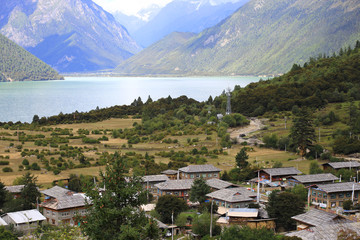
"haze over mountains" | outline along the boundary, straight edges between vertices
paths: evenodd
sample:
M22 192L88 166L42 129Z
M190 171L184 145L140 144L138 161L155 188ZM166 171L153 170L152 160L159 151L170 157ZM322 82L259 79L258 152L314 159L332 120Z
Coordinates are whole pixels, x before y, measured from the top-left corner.
M125 59L140 51L141 47L132 39L125 28L115 20L113 16L91 1L81 0L0 0L0 32L61 72L78 72L95 71L108 68L112 68Z
M229 18L217 25L205 30L189 40L184 44L166 53L159 54L160 58L152 51L150 52L153 57L147 56L147 49L129 59L117 67L116 72L139 75L144 74L174 74L179 75L188 74L201 75L214 74L218 75L272 74L283 73L290 69L293 63L303 63L310 58L323 53L330 54L344 46L353 45L356 39L360 39L360 2L356 0L329 0L325 1L309 0L252 0L237 11ZM159 42L150 47L153 49L160 49L164 42Z

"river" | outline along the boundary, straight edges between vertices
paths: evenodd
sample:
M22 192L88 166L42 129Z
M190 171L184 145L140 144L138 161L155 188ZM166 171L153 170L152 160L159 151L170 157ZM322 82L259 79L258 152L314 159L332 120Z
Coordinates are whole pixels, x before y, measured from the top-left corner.
M160 78L140 77L66 77L65 80L45 81L15 82L0 82L0 122L14 121L30 122L36 113L39 117L56 115L60 113L70 113L76 111L82 112L91 110L97 107L103 108L118 105L130 104L139 97L145 102L149 95L154 100L164 97L170 96L174 98L183 95L193 98L199 101L207 100L210 96L214 97L219 95L227 88L233 89L235 85L245 86L252 82L256 82L260 79L257 77L183 77L179 78L175 77Z

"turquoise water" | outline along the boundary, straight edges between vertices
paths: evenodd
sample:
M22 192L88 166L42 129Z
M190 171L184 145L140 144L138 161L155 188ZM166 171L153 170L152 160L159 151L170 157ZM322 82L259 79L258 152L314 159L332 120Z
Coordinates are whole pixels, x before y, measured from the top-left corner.
M214 97L220 95L223 91L229 87L233 89L235 85L239 85L243 87L252 82L256 82L260 79L257 77L200 77L166 78L130 77L67 77L64 81L16 82L12 82L0 83L0 122L14 121L31 122L34 115L45 116L57 115L61 112L65 113L89 111L98 107L108 107L116 105L120 105L129 104L139 97L145 102L149 95L154 100L164 97L170 96L174 98L183 95L193 98L199 101L207 100L210 95Z

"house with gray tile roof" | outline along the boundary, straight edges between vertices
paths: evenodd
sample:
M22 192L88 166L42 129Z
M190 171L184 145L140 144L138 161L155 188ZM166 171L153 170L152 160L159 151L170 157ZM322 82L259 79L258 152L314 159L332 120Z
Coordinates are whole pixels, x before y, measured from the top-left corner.
M330 173L323 173L321 174L299 175L288 177L290 178L287 178L288 183L290 186L294 186L300 184L307 186L317 184L322 184L333 183L338 180L339 180L339 178Z
M206 164L208 165L191 165L179 169L179 173L180 179L193 179L202 177L204 179L219 178L219 174L221 170L222 169L219 169L210 164Z
M360 184L352 182L341 182L343 183L322 184L318 184L310 187L309 192L310 190L310 200L313 205L318 205L324 208L331 208L342 207L344 201L348 200L352 200L356 203L359 203Z
M171 180L165 175L147 175L142 177L142 184L143 188L149 190L149 192L153 193L153 194L157 192L157 188L155 186L156 184L168 181L169 180Z
M272 181L282 181L286 178L291 177L289 176L294 176L302 174L302 172L293 167L286 167L282 168L273 168L261 169L260 172L260 178L262 179L266 179Z
M174 170L168 169L169 170L162 171L161 174L165 174L170 180L177 180L179 171L178 170Z
M25 185L13 185L11 186L5 186L5 189L12 194L15 199L20 197L21 195L21 193Z
M360 162L356 161L348 161L344 162L331 162L322 164L324 170L337 170L335 171L342 169L352 169L359 170L360 168Z
M346 223L353 222L337 214L318 209L311 208L310 210L305 213L301 214L291 217L293 219L297 222L297 229L299 230L303 230L312 227L320 226L329 224Z
M220 179L214 178L212 179L210 179L206 180L207 184L212 188L213 191L218 190L226 188L231 188L240 187L237 185Z
M52 225L58 225L65 224L76 225L75 216L78 215L86 215L86 208L85 210L86 203L86 198L85 194L81 193L76 193L67 189L62 188L58 186L45 190L41 191L45 196L45 201L39 206L43 207L43 214L46 218L47 222Z
M255 202L255 201L257 194L254 192L250 191L243 187L239 187L237 188L233 188L223 189L216 191L213 192L206 195L210 201L211 200L212 200L219 206L227 208L247 208L250 203Z

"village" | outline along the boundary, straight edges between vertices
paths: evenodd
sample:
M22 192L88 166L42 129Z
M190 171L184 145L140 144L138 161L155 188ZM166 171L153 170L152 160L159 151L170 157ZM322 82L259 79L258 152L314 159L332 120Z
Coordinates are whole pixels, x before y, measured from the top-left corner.
M211 204L211 210L216 207L216 211L211 211L211 221L215 221L221 228L234 225L245 226L258 229L265 228L276 231L276 219L269 216L266 206L269 200L269 194L275 190L281 192L299 185L303 186L308 190L306 212L292 217L296 222L296 230L282 233L288 236L295 236L305 239L335 239L339 231L345 229L359 233L360 225L360 210L345 210L344 202L351 201L353 205L359 204L360 186L358 176L351 182L345 182L331 173L327 173L304 175L294 167L260 169L257 173L258 177L250 180L245 187L219 179L222 171L211 164L205 165L191 165L175 170L167 170L158 175L147 175L142 177L143 189L147 191L148 198L152 194L152 201L139 208L151 217L150 212L154 210L160 197L170 195L185 200L190 209L197 207L200 203L190 201L190 196L195 180L203 179L212 191L205 196L207 202ZM2 215L0 219L0 225L11 225L17 230L27 234L35 230L42 224L48 224L57 226L65 224L75 226L80 225L75 216L85 216L87 212L87 207L90 203L85 193L78 193L59 186L54 187L41 191L44 200L37 205L37 209L15 212L10 212ZM191 231L192 219L188 218L185 226L177 226L173 219L171 224L166 224L157 219L158 227L163 230L165 237L172 237L188 235L198 237ZM360 168L360 163L355 161L324 163L322 168L336 170L352 168L358 172ZM18 185L5 187L16 199L19 195L24 185ZM96 188L100 192L106 191L106 186Z

